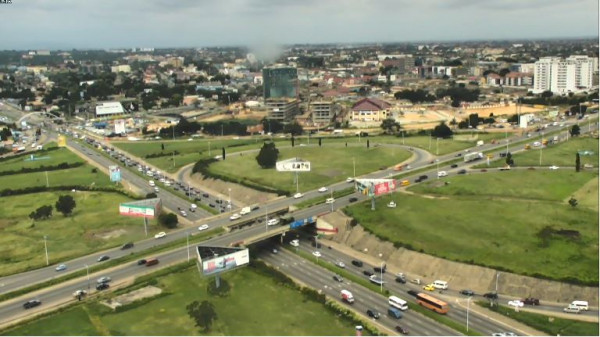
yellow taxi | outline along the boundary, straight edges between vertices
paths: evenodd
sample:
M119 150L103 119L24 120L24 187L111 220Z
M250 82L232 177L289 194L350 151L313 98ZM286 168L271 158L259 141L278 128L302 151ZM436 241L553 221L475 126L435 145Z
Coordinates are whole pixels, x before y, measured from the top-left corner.
M423 288L424 290L429 291L434 291L435 289L434 285L432 284L427 284L429 285L425 285Z

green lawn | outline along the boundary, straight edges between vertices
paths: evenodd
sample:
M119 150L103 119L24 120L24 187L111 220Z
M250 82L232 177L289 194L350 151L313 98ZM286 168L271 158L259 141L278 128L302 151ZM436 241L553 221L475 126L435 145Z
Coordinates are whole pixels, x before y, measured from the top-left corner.
M24 174L19 174L4 176L0 176L0 189L10 188L13 189L19 189L36 186L46 186L48 182L49 187L58 186L72 185L93 186L114 186L107 175L98 170L95 174L91 171L95 168L89 165L84 165L76 168L43 172L36 172Z
M554 145L550 144L545 148L541 150L542 160L542 166L550 166L555 165L561 167L569 166L570 167L575 167L576 152L586 150L594 151L594 154L589 156L580 156L582 166L585 164L593 164L597 169L599 158L599 144L598 139L585 136L580 137L569 138L569 141L559 143ZM540 148L533 147L529 150L514 154L513 159L516 166L540 166ZM501 159L496 161L490 162L490 167L496 167L505 166L505 160ZM476 167L486 167L486 164L481 164Z
M95 192L66 192L36 193L34 198L30 195L3 197L0 206L0 228L2 232L0 239L0 276L46 266L43 235L48 236L47 245L51 264L57 264L63 261L101 250L121 245L126 242L144 239L143 219L120 216L118 210L119 203L131 200L117 193ZM27 217L31 212L44 205L55 205L59 195L73 195L77 204L72 216L65 217L54 209L52 219L35 221ZM158 231L155 221L150 221L149 236Z
M157 286L168 293L149 302L118 313L109 312L95 303L82 306L90 313L88 317L82 315L86 312L78 307L68 312L55 315L38 320L4 333L12 335L64 335L91 334L100 335L104 332L108 332L112 335L165 335L169 336L184 335L203 335L186 312L185 306L194 301L208 300L213 303L218 317L208 335L316 335L354 335L354 326L339 319L320 304L304 298L299 291L278 285L273 279L258 273L248 266L222 275L222 279L230 284L231 290L227 297L216 297L208 294L206 290L208 282L214 282L213 278L202 278L194 266L183 272L174 273L157 278ZM48 331L46 327L49 321L54 322L52 326L63 327ZM90 321L95 321L94 327Z
M66 148L59 148L46 152L33 153L34 159L41 158L38 160L31 160L30 155L24 156L13 157L0 163L0 172L11 171L15 171L24 168L36 168L42 166L54 166L63 163L83 163L82 159L74 154Z
M591 173L571 174L567 172L547 172L556 174L555 179L534 178L533 171L521 172L501 172L486 174L486 180L480 175L456 176L443 180L451 182L448 186L434 187L437 182L430 181L425 187L413 186L410 191L449 194L453 197L425 198L421 196L398 193L377 199L377 211L370 211L370 203L366 202L351 206L346 211L362 225L384 239L433 255L449 259L502 268L519 274L532 275L537 274L550 279L577 279L589 284L598 284L598 212L584 207L572 208L564 199L594 177ZM392 198L399 206L391 209L385 206ZM559 230L577 231L578 235L568 236ZM540 185L534 186L537 181Z
M306 191L337 182L343 181L348 177L353 176L353 158L355 158L356 174L358 176L377 170L383 166L390 167L407 159L411 156L410 152L401 149L385 147L348 147L339 144L320 147L299 147L279 149L279 161L296 157L311 161L311 172L299 173L299 191ZM294 173L290 172L279 172L274 169L261 169L257 163L254 154L240 156L233 156L224 161L216 162L209 167L210 171L232 177L240 180L245 179L266 186L295 192Z
M538 330L546 333L551 336L599 336L599 327L598 323L586 322L561 318L553 317L545 315L521 311L516 313L514 309L502 305L496 306L492 309L489 308L489 302L478 301L477 304L502 314L525 324Z

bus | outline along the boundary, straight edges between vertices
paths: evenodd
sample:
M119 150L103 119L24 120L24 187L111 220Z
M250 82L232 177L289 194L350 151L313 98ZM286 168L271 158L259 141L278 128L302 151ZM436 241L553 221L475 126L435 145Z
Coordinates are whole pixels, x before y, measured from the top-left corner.
M389 303L389 305L396 308L404 311L408 309L408 306L406 301L398 297L394 296L390 296L388 299Z
M448 304L427 294L422 293L418 293L416 298L419 305L423 306L432 310L440 314L446 314L448 311Z

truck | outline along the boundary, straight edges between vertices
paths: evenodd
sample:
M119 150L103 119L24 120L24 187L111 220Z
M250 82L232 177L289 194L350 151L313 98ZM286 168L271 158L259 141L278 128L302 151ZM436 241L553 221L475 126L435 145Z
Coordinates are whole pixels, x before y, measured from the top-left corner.
M350 304L354 303L354 299L352 294L350 291L343 289L345 290L341 290L341 296L342 300Z
M242 215L243 215L247 214L251 212L251 208L248 206L249 207L244 207L240 210L239 214Z
M464 155L464 162L469 162L481 159L483 158L483 153L479 152L480 153L475 152L473 153L469 153Z

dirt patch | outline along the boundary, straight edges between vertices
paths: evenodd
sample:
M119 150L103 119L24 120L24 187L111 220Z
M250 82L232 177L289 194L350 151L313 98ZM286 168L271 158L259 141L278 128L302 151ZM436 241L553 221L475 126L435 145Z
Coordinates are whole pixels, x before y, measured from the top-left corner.
M116 229L118 230L109 231L111 232L97 233L93 234L93 237L98 237L102 239L108 240L109 239L117 238L127 233L127 231L123 229Z
M148 286L133 291L102 302L101 303L109 307L113 310L120 306L126 305L138 300L146 298L154 297L162 293L162 289L152 286Z
M197 186L203 186L219 194L221 199L228 200L229 193L229 189L231 189L231 194L232 202L237 205L243 206L266 202L277 198L277 194L273 193L268 193L259 191L237 184L223 181L218 179L206 178L197 172L196 174L191 175L191 179L195 182Z

